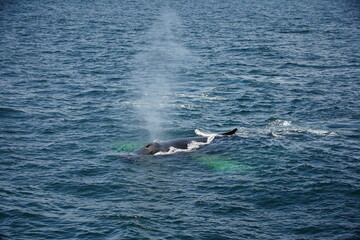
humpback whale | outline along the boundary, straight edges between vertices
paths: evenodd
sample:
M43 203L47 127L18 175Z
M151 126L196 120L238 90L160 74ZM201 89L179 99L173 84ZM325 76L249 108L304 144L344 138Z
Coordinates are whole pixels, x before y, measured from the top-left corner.
M200 144L198 145L203 145L211 142L214 137L219 136L227 136L235 134L237 130L237 128L236 128L232 130L224 133L218 134L214 134L211 136L206 136L192 137L175 139L164 141L158 141L160 142L155 141L144 146L134 151L133 153L137 155L153 155L163 153L167 153L171 152L172 149L181 149L185 150L190 148L188 147L193 143Z

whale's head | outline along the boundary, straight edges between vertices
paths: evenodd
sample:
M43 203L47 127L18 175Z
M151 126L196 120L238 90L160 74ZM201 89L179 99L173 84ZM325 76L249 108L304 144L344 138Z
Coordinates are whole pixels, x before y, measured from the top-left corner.
M161 146L160 144L156 142L151 142L153 143L150 143L145 146L138 149L134 151L135 154L140 155L153 155L160 151L161 151Z

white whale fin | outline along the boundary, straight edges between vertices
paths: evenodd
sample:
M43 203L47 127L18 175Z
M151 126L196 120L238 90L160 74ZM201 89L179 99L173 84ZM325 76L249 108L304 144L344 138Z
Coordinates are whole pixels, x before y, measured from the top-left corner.
M195 129L195 133L200 136L207 137L209 137L215 135L217 134L209 133L205 132L198 129Z

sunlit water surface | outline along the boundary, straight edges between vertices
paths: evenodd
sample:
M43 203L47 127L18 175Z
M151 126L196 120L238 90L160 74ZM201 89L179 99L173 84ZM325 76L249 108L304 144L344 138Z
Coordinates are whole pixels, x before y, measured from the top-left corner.
M358 1L323 0L317 1L254 0L250 1L129 1L45 1L3 1L0 5L0 219L0 239L270 239L358 239L360 235L360 146L359 142L360 132L360 6ZM157 156L131 156L133 150L151 141L195 136L194 129L215 133L227 131L235 127L239 128L237 136L216 138L209 144L195 151Z

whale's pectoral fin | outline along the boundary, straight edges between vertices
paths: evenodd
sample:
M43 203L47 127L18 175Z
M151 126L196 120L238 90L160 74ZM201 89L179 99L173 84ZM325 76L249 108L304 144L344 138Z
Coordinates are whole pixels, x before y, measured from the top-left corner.
M232 130L224 133L218 134L222 136L227 136L235 134L238 129L236 128Z

